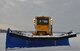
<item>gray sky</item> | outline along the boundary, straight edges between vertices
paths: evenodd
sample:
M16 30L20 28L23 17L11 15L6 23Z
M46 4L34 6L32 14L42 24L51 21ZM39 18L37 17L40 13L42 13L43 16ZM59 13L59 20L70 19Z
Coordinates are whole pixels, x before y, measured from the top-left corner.
M34 25L33 27L32 19L36 16L40 16L44 15L45 16L49 16L53 18L54 18L55 22L54 20L53 29L55 31L70 31L68 30L80 31L80 22L79 24L80 20L80 0L0 0L0 28L9 28L7 27L17 28L23 30L28 30L26 31L30 30L34 30Z

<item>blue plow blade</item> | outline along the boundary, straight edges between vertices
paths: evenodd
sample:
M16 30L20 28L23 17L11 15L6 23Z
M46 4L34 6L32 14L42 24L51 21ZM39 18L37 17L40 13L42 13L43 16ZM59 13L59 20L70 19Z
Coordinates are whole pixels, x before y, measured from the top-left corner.
M15 48L16 47L21 48L28 47L26 48L31 47L38 47L51 46L69 46L69 39L68 38L58 39L60 40L48 39L33 39L25 38L20 36L12 35L10 33L10 29L8 29L6 37L6 48Z

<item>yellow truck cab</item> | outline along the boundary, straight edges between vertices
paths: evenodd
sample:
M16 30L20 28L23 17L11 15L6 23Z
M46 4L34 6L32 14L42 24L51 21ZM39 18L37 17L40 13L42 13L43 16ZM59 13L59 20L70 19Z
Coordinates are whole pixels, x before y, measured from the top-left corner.
M37 35L41 36L46 35L52 35L52 21L51 17L45 16L39 16L35 17L35 19L33 19L35 30L35 32L31 33L34 35L32 36Z

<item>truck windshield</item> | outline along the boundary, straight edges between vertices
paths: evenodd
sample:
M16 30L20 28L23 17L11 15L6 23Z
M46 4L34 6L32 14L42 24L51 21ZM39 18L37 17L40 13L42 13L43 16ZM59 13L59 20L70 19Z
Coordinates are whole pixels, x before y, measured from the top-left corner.
M37 24L40 25L48 25L49 21L48 19L37 19Z

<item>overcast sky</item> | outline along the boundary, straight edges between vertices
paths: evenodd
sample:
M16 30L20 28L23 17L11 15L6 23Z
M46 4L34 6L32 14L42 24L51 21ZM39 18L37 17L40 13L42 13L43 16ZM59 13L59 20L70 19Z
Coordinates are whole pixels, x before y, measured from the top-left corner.
M54 18L55 22L54 20L53 29L55 31L70 31L68 30L80 31L80 0L0 0L0 28L9 28L7 27L17 28L23 30L28 30L26 31L30 30L34 30L34 25L33 27L32 19L36 16L49 16L53 18Z

